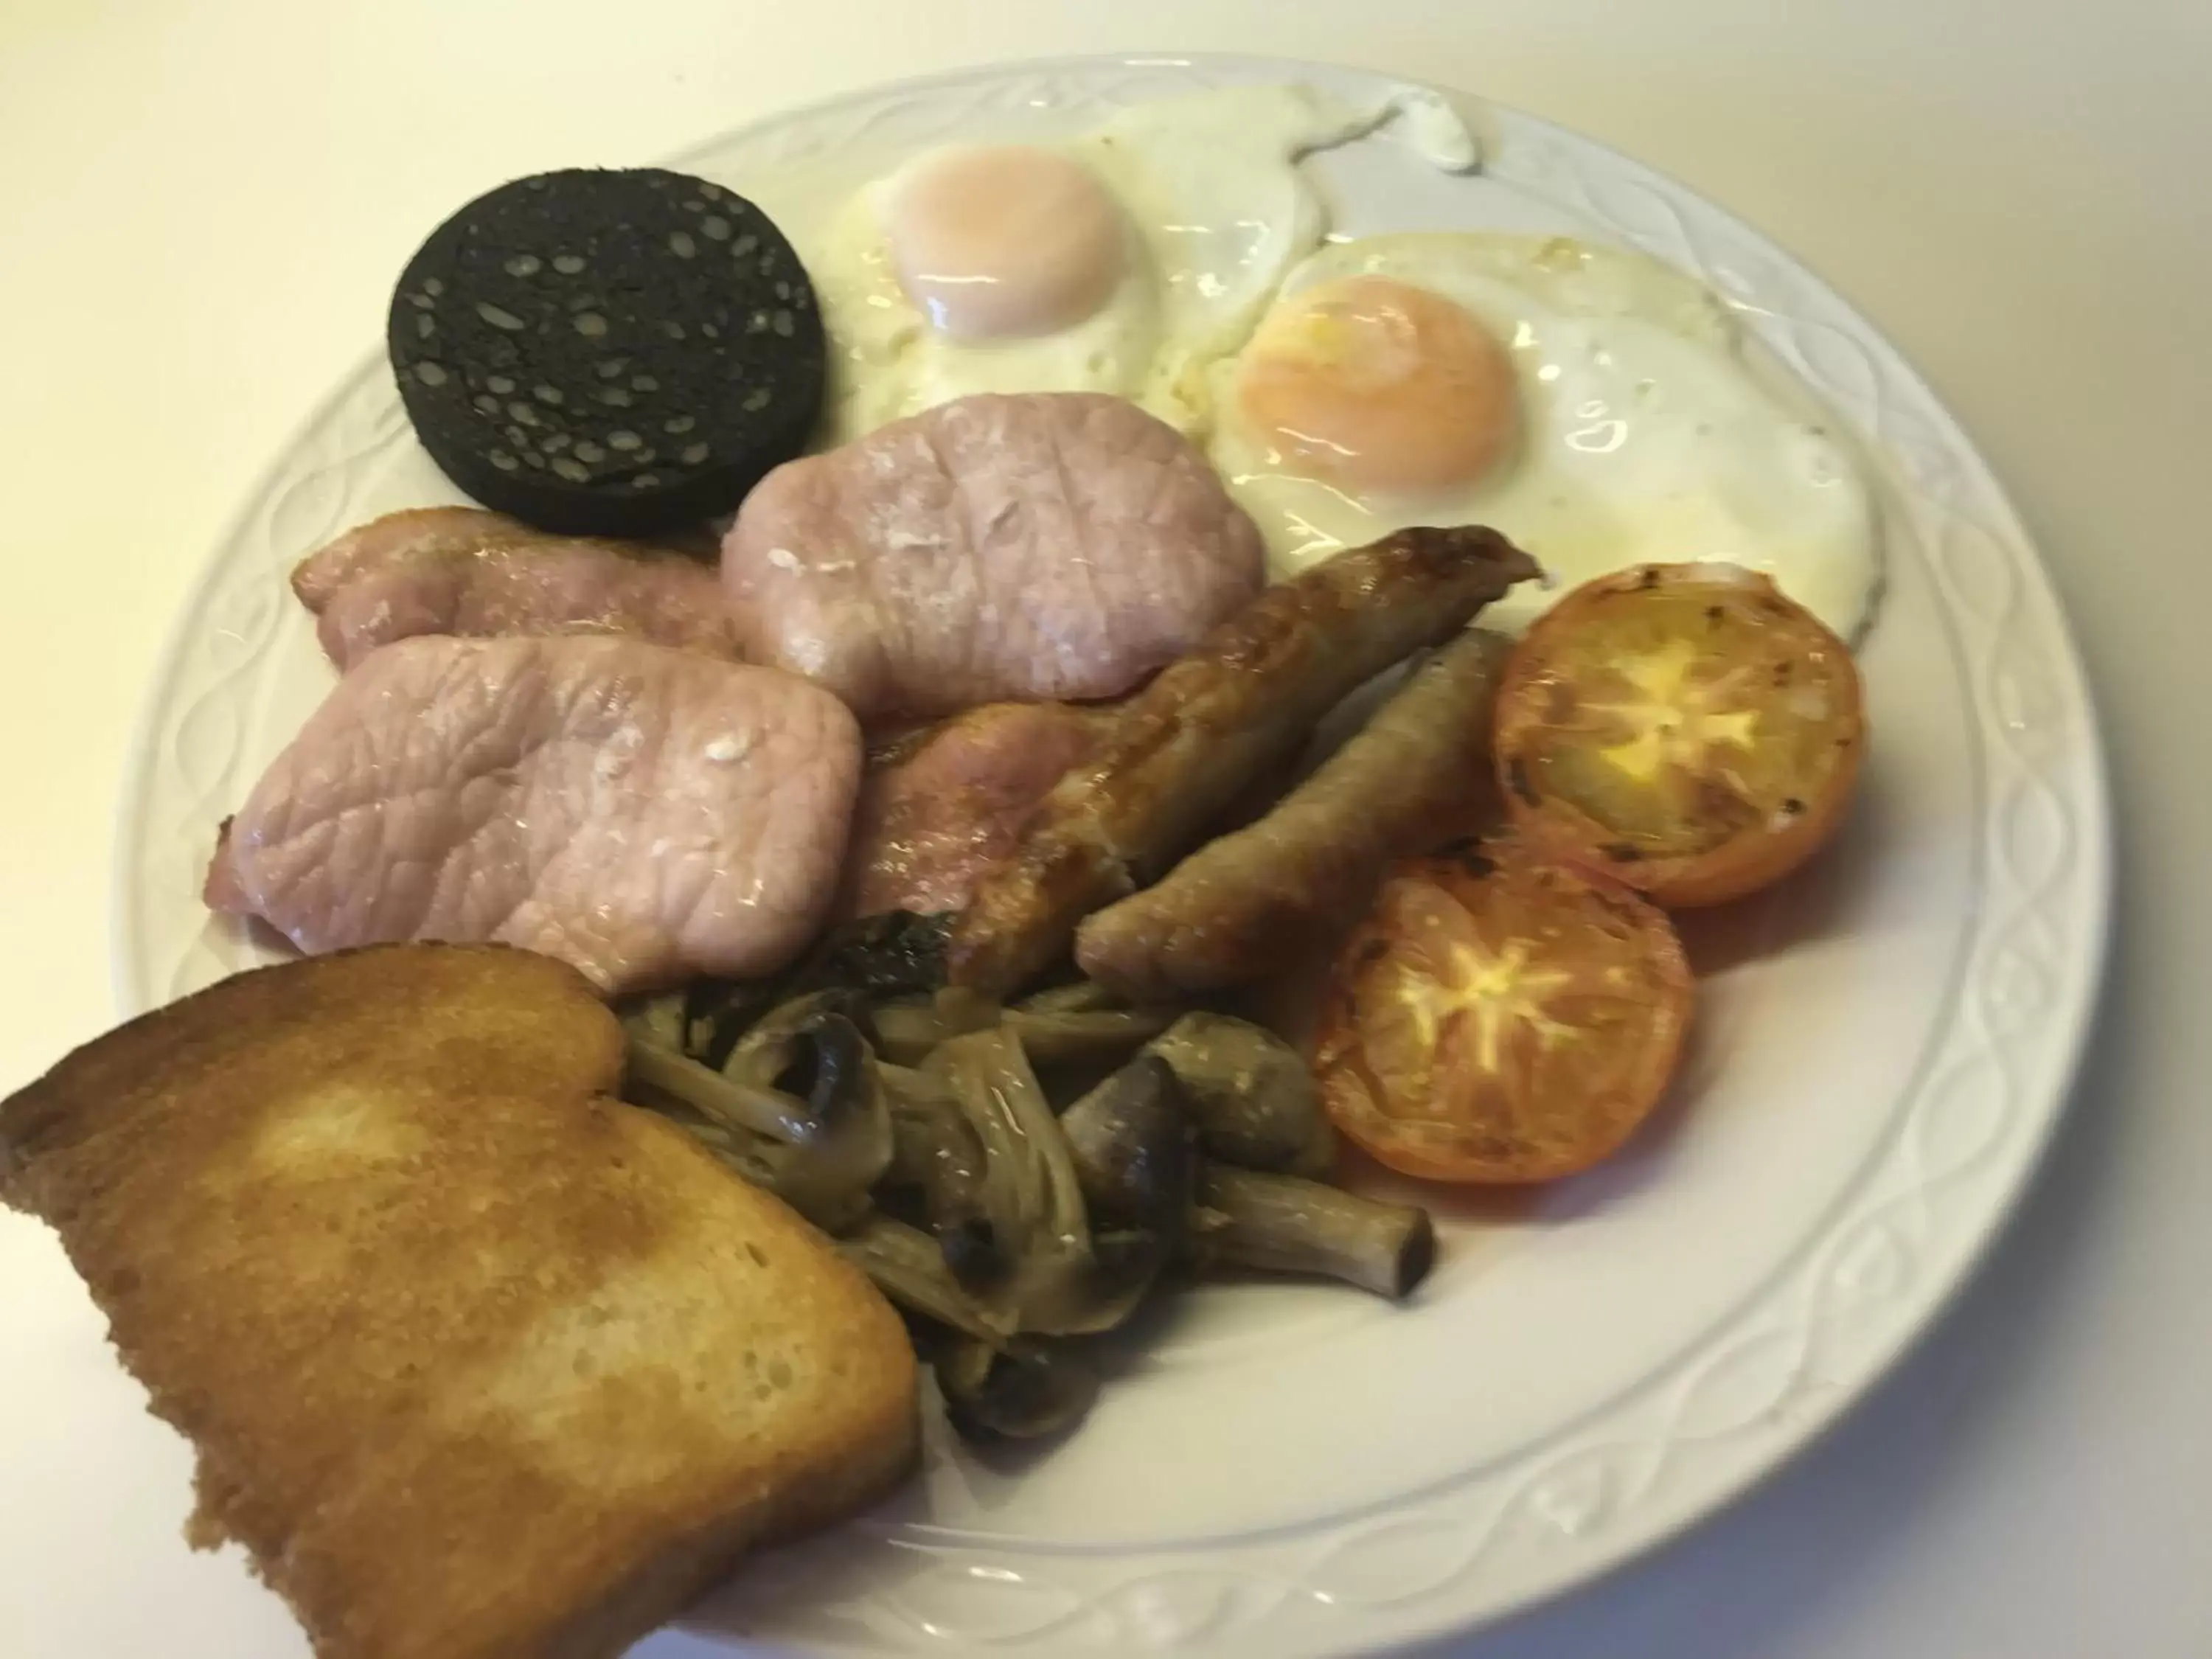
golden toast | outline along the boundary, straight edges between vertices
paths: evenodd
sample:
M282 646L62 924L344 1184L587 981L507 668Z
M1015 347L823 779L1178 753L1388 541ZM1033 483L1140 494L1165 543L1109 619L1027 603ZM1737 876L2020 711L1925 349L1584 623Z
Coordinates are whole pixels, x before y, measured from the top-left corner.
M197 1444L196 1545L235 1538L296 1613L324 1659L580 1659L617 1653L723 1575L745 1549L866 1504L908 1468L916 1436L915 1365L900 1321L864 1279L781 1203L735 1179L677 1127L616 1100L624 1049L618 1024L573 969L501 946L381 946L246 973L99 1038L0 1106L0 1198L52 1224L157 1412Z

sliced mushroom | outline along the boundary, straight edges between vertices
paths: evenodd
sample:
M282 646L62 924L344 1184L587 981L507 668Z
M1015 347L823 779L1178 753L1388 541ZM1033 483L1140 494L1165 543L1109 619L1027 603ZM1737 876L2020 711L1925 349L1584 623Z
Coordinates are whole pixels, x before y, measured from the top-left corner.
M716 1069L737 1082L765 1088L779 1087L779 1079L801 1062L815 1040L816 1022L824 1017L838 1018L850 1026L858 1000L849 992L826 990L800 995L782 1003L762 1016L740 1036ZM861 1036L856 1025L853 1027L855 1037Z
M1207 1156L1248 1169L1316 1176L1334 1162L1335 1139L1310 1070L1295 1049L1273 1033L1246 1021L1210 1012L1188 1012L1146 1049L1166 1061L1182 1085Z
M1001 1029L962 1035L942 1043L930 1056L925 1072L942 1083L975 1130L987 1156L982 1202L1000 1246L1012 1263L1006 1281L994 1294L1025 1331L1048 1334L1080 1334L1109 1328L1125 1320L1164 1265L1168 1253L1157 1237L1121 1235L1094 1238L1069 1146L1016 1038Z
M1115 994L1093 980L1081 979L1030 993L1012 1006L1022 1012L1039 1014L1085 1013L1115 1011L1127 1006Z
M915 1192L948 1267L964 1285L984 1288L1004 1279L1007 1262L983 1204L986 1159L981 1139L945 1087L919 1071L880 1062L878 1067L890 1114L895 1153L885 1179Z
M1030 1299L1030 1329L1053 1334L1091 1334L1115 1328L1124 1323L1170 1265L1171 1253L1161 1236L1141 1228L1093 1231L1089 1260L1078 1272L1042 1278Z
M683 1051L718 1070L735 1044L754 1022L776 1006L781 999L781 981L743 981L702 978L686 988L684 1004Z
M1194 1255L1201 1265L1227 1265L1334 1278L1393 1299L1405 1297L1427 1276L1436 1259L1433 1222L1420 1207L1378 1202L1314 1181L1208 1163L1199 1173L1199 1215L1191 1238Z
M1003 1030L990 1029L957 1036L944 1042L931 1054L924 1073L944 1087L975 1131L987 1155L984 1203L1008 1240L1021 1245L1044 1236L1078 1244L1087 1239L1088 1222L1066 1143L1018 1042Z
M1000 1023L1019 1038L1034 1065L1106 1065L1117 1063L1169 1029L1177 1011L1164 1008L1133 1008L1082 1010L1042 1010L1012 1007L1005 1012Z
M748 1176L760 1181L825 1230L847 1224L866 1206L866 1195L890 1164L893 1150L890 1121L870 1051L857 1028L842 1015L817 1009L795 1020L781 1036L766 1083L717 1072L631 1030L627 1087L652 1105L679 1103L714 1132L700 1135Z
M1084 1195L1094 1219L1150 1232L1174 1253L1181 1253L1194 1197L1199 1161L1195 1127L1176 1074L1158 1054L1139 1054L1083 1097L1060 1117Z
M836 1243L840 1253L865 1272L890 1300L900 1307L988 1345L1001 1344L1012 1333L1012 1322L1003 1311L988 1308L973 1297L954 1279L935 1241L921 1231L876 1212Z
M873 1210L872 1195L866 1191L816 1188L794 1174L781 1144L700 1115L680 1099L640 1084L627 1085L625 1094L633 1103L661 1112L708 1148L738 1177L777 1194L826 1233L838 1237L860 1224Z
M884 1059L902 1066L919 1066L939 1045L953 1036L992 1028L1000 1021L999 1006L965 990L945 990L925 996L903 997L878 1004L872 1012L870 1023L878 1051Z
M965 1438L980 1443L1042 1437L1070 1428L1089 1412L1099 1389L1097 1374L1065 1344L1021 1338L1001 1347L970 1340L954 1342L936 1359L935 1370L951 1424Z

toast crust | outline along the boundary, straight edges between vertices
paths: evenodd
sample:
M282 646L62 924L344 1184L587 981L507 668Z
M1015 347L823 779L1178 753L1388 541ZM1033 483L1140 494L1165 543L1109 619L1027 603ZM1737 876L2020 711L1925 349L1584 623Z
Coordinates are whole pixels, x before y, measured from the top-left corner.
M901 1322L870 1285L781 1203L733 1178L677 1127L619 1101L621 1029L579 973L553 960L501 946L379 946L251 971L118 1029L0 1105L0 1198L54 1224L155 1412L193 1440L200 1455L191 1541L239 1540L327 1659L471 1659L615 1655L715 1581L746 1548L866 1504L902 1474L915 1455L915 1365Z

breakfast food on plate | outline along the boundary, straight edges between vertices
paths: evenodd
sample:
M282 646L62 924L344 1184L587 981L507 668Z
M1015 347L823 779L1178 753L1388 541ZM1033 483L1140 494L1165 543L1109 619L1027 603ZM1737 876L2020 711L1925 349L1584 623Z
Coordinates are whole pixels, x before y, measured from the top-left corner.
M1407 524L1485 523L1510 536L1566 584L1641 562L1693 558L1729 561L1766 572L1841 636L1854 638L1869 617L1881 576L1872 494L1850 450L1753 368L1724 302L1692 279L1642 254L1557 237L1428 232L1332 244L1300 264L1240 356L1212 373L1219 413L1211 452L1239 501L1254 514L1280 573ZM1548 595L1532 587L1506 599L1493 622L1516 629L1545 606Z
M222 830L204 892L215 910L270 924L310 957L228 980L84 1048L0 1106L0 1199L52 1222L157 1411L198 1448L197 1544L240 1540L328 1659L611 1659L753 1547L866 1504L916 1462L917 1358L963 1437L1033 1440L1073 1429L1102 1389L1094 1346L1182 1282L1221 1270L1303 1273L1405 1299L1437 1260L1429 1212L1333 1187L1341 1139L1416 1178L1501 1185L1568 1177L1619 1150L1665 1095L1695 994L1666 906L1732 899L1802 864L1843 821L1865 741L1853 637L1881 582L1872 493L1853 455L1744 344L1723 300L1642 254L1553 237L1465 232L1338 238L1299 160L1394 120L1431 166L1472 166L1474 141L1443 100L1415 93L1359 109L1301 87L1234 86L1132 108L1070 139L929 148L785 234L724 185L655 169L541 173L474 200L434 232L402 275L387 318L391 367L423 447L477 505L387 513L304 556L291 580L341 678Z
M1042 702L986 704L902 738L872 761L861 785L846 856L846 878L838 908L844 916L864 916L898 910L926 914L962 908L981 873L1011 850L1029 816L1059 779L1093 750L1112 715L1109 709Z
M637 544L551 535L482 509L448 507L395 512L355 528L301 562L291 579L295 592L318 618L318 637L332 662L343 670L392 640L427 634L500 637L581 632L623 635L730 659L737 654L728 611L715 571L702 560Z
M409 416L425 448L451 479L475 500L551 532L597 535L650 534L730 511L764 471L799 453L820 414L826 352L811 282L786 238L752 204L716 184L659 169L574 170L541 174L506 184L467 204L432 233L401 276L390 307L388 355Z
M1323 562L1261 594L1122 705L1096 756L1062 780L1047 798L1013 854L983 878L959 921L949 946L951 981L995 995L1021 988L1065 952L1084 916L1161 875L1197 844L1246 785L1297 751L1322 716L1362 682L1419 648L1451 637L1482 607L1537 573L1534 562L1500 535L1483 528L1402 530L1374 544Z
M1314 1181L1261 1173L1211 1162L1202 1172L1197 1193L1201 1212L1217 1220L1197 1237L1194 1252L1207 1265L1335 1279L1392 1299L1402 1298L1425 1279L1433 1267L1437 1249L1433 1221L1427 1212L1415 1206L1379 1203Z
M1551 1180L1590 1166L1617 1149L1659 1100L1673 1072L1690 1016L1693 988L1681 948L1663 912L1609 878L1542 859L1512 843L1469 844L1449 855L1407 862L1386 879L1371 915L1346 939L1337 958L1314 1066L1337 1127L1382 1163L1407 1174L1447 1180L1508 1183Z
M373 653L339 682L232 818L209 871L206 897L212 908L262 918L309 952L395 939L497 940L562 957L608 990L653 987L690 974L757 975L776 972L806 946L832 902L860 763L859 734L851 716L833 697L798 678L635 641L580 636L476 641L431 636L401 641Z
M83 1047L0 1106L0 1198L51 1223L106 1317L121 1358L198 1455L195 1545L236 1540L297 1614L321 1659L487 1659L528 1653L611 1659L722 1576L749 1549L860 1508L902 1476L915 1457L915 1366L897 1317L869 1285L781 1203L737 1180L661 1118L611 1098L624 1066L622 1031L580 975L548 958L504 948L409 945L291 963L233 977Z
M295 567L289 581L296 598L313 612L319 613L343 587L355 580L396 565L477 552L489 545L544 535L514 518L472 506L444 506L404 509L386 514L356 526L302 557Z
M1434 1226L1423 1210L1341 1193L1311 1177L1329 1169L1335 1139L1305 1060L1273 1033L1222 1014L1120 1004L1094 983L1060 985L1004 1007L944 988L943 920L896 914L839 929L806 963L769 986L697 985L632 1006L627 1094L677 1121L742 1177L772 1190L823 1228L906 1313L918 1346L934 1365L952 1424L971 1438L1036 1437L1079 1420L1098 1389L1096 1370L1072 1339L1118 1328L1186 1269L1249 1268L1335 1278L1394 1299L1413 1292L1434 1262Z
M722 574L746 656L807 675L837 693L864 721L933 716L991 701L1115 697L1175 657L1259 591L1265 571L1258 536L1197 451L1170 428L1124 400L1096 394L1040 394L963 398L776 471L749 496L722 545Z
M1134 106L1064 144L957 144L927 150L858 193L805 247L832 341L832 426L841 441L967 393L1087 391L1124 395L1185 432L1204 429L1206 366L1237 349L1290 266L1322 242L1326 211L1297 159L1371 131L1390 111L1354 108L1305 87L1243 86Z
M1857 670L1844 643L1761 574L1725 564L1648 566L1591 582L1566 597L1520 644L1500 690L1495 757L1507 805L1522 837L1533 846L1604 869L1666 905L1694 906L1739 897L1788 874L1832 836L1844 818L1865 744L1864 717Z
M1255 1171L1318 1176L1327 1175L1334 1160L1337 1143L1304 1057L1278 1036L1246 1021L1197 1010L1182 1015L1146 1047L1173 1073L1195 1123L1200 1148L1214 1163Z
M1473 820L1488 785L1485 769L1494 695L1510 642L1494 634L1472 629L1440 649L1315 773L1256 823L1214 840L1178 864L1158 883L1086 917L1076 933L1076 962L1088 976L1132 1000L1194 994L1266 978L1347 924L1369 899L1388 861L1433 846Z

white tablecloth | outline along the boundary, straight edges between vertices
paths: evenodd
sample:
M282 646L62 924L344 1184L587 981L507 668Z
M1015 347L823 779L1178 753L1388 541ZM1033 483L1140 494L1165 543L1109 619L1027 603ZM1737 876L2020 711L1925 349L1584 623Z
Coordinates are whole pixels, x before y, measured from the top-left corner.
M108 1023L109 823L133 713L167 621L227 512L305 411L374 341L391 276L428 225L490 180L553 165L642 162L765 110L883 78L996 58L1133 48L1243 50L1343 61L1461 84L1587 131L1679 176L1769 231L1832 280L1916 361L1984 444L2041 540L2078 623L2111 734L2123 846L2124 907L2105 1018L2051 1164L1990 1267L1923 1349L1832 1437L1727 1516L1601 1585L1450 1652L1490 1659L2179 1659L2212 1652L2212 489L2211 9L2198 0L2021 0L2008 8L1914 0L1589 0L1126 1L1092 9L983 1L465 4L452 0L0 0L0 543L6 580L0 708L9 784L0 815L0 1086L13 1086ZM100 1351L96 1319L47 1233L0 1217L0 1650L14 1659L275 1659L305 1650L285 1614L236 1561L176 1546L188 1458Z

